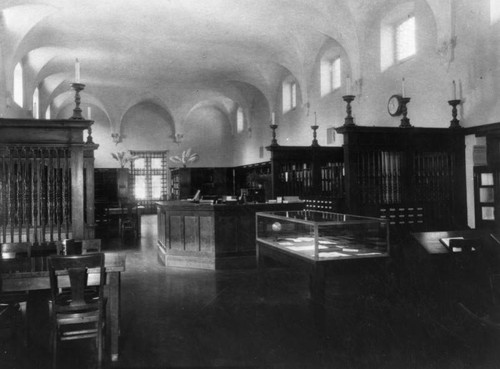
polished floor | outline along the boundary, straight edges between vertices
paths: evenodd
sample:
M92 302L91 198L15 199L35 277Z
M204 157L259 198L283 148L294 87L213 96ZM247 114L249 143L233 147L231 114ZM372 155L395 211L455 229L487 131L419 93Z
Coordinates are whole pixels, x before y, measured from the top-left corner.
M213 271L166 268L156 260L156 216L143 216L141 241L122 242L116 238L103 239L104 249L127 253L127 271L122 274L122 303L120 356L117 362L106 362L104 366L112 369L131 368L324 368L440 368L500 368L500 333L482 327L456 309L438 289L423 289L405 279L397 278L387 266L361 273L347 273L329 279L327 285L326 320L319 322L308 297L308 281L304 275L288 268L276 267L267 272L267 293L262 295L256 269ZM0 368L51 368L51 363L45 323L39 321L32 332L29 346L24 348L12 340L1 344ZM91 344L74 343L65 345L60 360L60 368L95 368L95 350Z

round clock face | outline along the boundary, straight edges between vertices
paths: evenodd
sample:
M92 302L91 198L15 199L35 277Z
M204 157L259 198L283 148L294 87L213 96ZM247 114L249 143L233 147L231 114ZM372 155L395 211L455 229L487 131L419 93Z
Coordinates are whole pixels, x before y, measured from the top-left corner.
M401 105L400 96L398 95L394 95L389 98L388 105L388 111L391 116L397 116L401 114Z

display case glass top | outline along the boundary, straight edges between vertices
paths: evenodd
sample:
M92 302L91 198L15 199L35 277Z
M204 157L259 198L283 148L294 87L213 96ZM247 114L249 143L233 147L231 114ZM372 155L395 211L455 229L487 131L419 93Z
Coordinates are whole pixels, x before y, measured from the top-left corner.
M260 212L256 214L257 224L256 236L258 242L277 249L282 252L291 254L313 261L324 261L344 259L389 257L389 237L387 220L383 219L327 212L305 210L303 211L292 211Z

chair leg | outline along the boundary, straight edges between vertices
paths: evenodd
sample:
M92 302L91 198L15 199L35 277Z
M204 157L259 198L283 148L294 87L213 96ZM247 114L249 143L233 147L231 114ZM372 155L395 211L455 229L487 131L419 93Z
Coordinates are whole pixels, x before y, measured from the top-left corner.
M52 363L53 369L57 369L57 343L58 345L57 338L57 332L53 332L52 335L52 357L53 362Z
M96 338L97 344L98 356L97 361L98 359L98 369L100 369L102 366L103 353L102 336L102 324L101 324L98 322L97 324L99 325L98 330L98 334Z

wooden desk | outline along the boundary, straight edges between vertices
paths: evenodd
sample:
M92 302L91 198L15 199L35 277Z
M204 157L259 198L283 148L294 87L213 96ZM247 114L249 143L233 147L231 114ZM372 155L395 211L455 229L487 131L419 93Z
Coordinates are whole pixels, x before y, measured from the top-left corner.
M30 258L6 259L0 260L0 266L2 281L2 291L6 292L17 291L42 290L50 289L50 284L48 266L48 262L46 257L34 257ZM107 297L107 315L110 328L111 348L111 357L114 362L118 360L119 319L120 315L120 273L125 271L126 255L115 253L105 253L106 281L106 286L105 293ZM90 274L88 281L89 285L99 285L99 278L97 270L95 274ZM60 282L60 287L70 287L69 280Z
M412 236L426 253L430 255L443 255L450 254L450 251L441 243L440 239L445 238L458 237L462 237L465 239L481 239L485 245L490 245L489 249L491 250L491 246L495 241L490 232L483 230L460 230L456 231L426 232L412 233Z
M137 237L140 237L141 233L141 217L142 213L145 208L144 206L140 205L138 206L132 208L132 209L136 214L136 221ZM117 216L119 217L127 213L127 209L126 208L116 207L112 207L107 209L109 217L110 216Z
M158 219L158 257L166 266L208 269L220 269L255 266L255 213L265 211L285 211L300 210L304 208L304 202L276 204L257 203L253 204L220 204L194 203L186 201L164 201L157 203Z

